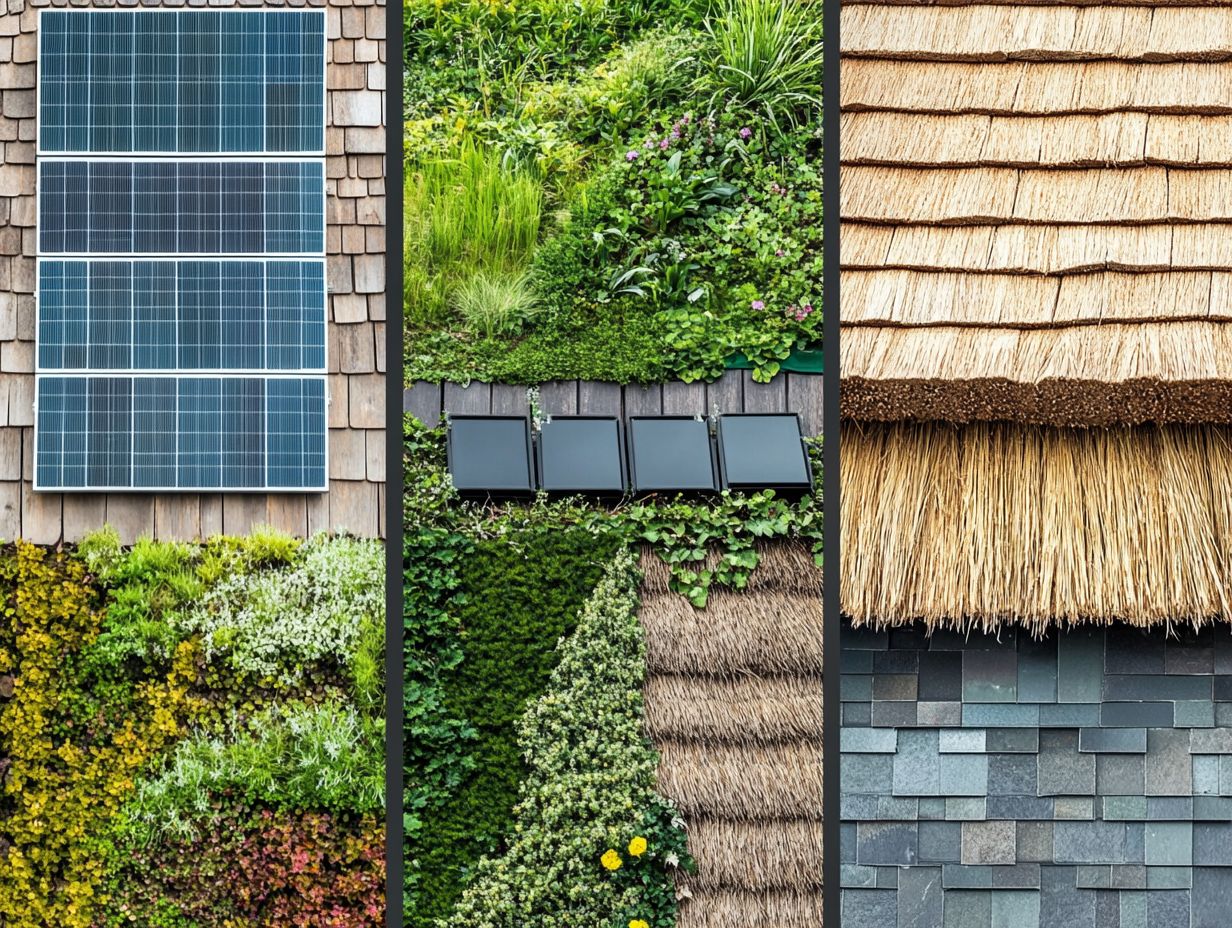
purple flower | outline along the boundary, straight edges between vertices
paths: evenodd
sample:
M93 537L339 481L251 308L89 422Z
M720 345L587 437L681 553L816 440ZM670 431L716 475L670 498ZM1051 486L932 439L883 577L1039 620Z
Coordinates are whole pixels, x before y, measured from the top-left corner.
M802 308L806 315L810 314L814 311L814 307L810 304L805 304Z
M783 257L785 252L781 249L777 249L775 253L776 258L777 257Z
M653 140L648 138L644 141L643 147L647 149L652 149L655 144Z
M750 307L754 310L765 310L765 305L764 301L760 300L753 300Z
M629 150L626 155L626 160L630 162L634 161L638 158L640 153L636 150Z
M669 139L664 138L659 144L659 148L662 150L666 150L669 147L670 143Z
M746 140L750 138L752 134L751 128L744 127L739 130L739 134L742 139Z
M691 118L691 114L686 113L681 119L680 122L686 125L690 124Z
M671 139L680 139L680 132L674 128L670 134Z

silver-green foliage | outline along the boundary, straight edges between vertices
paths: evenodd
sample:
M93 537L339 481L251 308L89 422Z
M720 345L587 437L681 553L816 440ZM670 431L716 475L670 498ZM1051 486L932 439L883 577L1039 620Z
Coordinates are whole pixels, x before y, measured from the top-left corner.
M385 606L383 546L376 541L318 535L302 545L299 557L291 567L230 575L212 587L196 605L176 618L184 635L200 634L208 660L224 659L237 670L290 685L300 683L308 667L328 660L346 668L363 635L374 623L382 624Z
M656 758L643 733L644 644L636 616L638 579L631 553L620 553L583 610L574 633L560 643L560 659L545 694L528 709L520 725L519 742L529 768L514 811L516 825L503 853L483 859L450 918L441 923L449 928L524 928L530 917L538 928L571 928L608 925L616 914L636 906L640 889L608 878L598 862L605 847L621 848L642 826L645 811L664 802L653 791Z

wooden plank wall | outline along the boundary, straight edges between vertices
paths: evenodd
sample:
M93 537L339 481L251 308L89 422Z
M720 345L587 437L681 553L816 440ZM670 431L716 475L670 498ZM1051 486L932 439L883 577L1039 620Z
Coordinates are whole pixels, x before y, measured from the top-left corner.
M822 434L822 375L790 373L775 378L769 385L754 382L749 371L730 370L713 383L672 383L642 386L586 381L549 382L540 386L540 407L550 415L595 414L618 416L747 412L762 413L799 412L806 435ZM429 423L438 423L442 412L453 414L524 414L528 409L525 386L473 382L466 386L420 381L404 391L404 410Z

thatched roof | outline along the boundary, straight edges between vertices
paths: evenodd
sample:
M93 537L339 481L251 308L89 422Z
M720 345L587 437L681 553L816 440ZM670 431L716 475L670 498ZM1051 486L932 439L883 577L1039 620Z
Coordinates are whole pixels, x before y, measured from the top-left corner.
M1114 425L1159 422L1232 422L1232 114L1232 9L1226 6L849 2L843 9L842 136L842 403L844 416L863 420L1008 420L1053 425Z
M820 572L806 548L784 542L762 548L762 561L744 591L714 591L705 610L694 609L679 594L668 592L668 572L653 554L643 557L644 578L640 616L648 644L648 678L644 690L647 729L660 752L658 790L675 802L688 823L690 848L699 871L681 880L690 897L682 903L679 928L707 928L737 924L754 928L794 928L821 924L822 687L822 617Z
M1072 623L1199 624L1232 614L1232 430L1224 427L1143 426L1111 430L1050 428L1008 423L963 425L847 424L842 431L842 609L858 625L899 625L921 618L934 626L991 628L1003 622L1017 622L1035 630Z

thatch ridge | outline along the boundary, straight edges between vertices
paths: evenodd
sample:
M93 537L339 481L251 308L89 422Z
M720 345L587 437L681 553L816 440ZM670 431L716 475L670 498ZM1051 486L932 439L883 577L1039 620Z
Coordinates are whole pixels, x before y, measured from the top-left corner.
M684 877L682 882L693 892L724 889L750 891L822 889L822 822L808 819L783 819L764 821L751 821L700 817L690 822L688 828L689 847L698 865L698 873Z
M881 626L923 620L935 627L991 629L1006 621L1037 631L1084 622L1124 622L1138 626L1207 623L1232 612L1232 430L1215 426L1114 429L1053 429L1002 423L965 426L848 424L843 430L842 610L858 625Z
M645 688L647 732L658 742L685 739L704 744L751 746L822 738L822 692L815 679L791 675L720 678L673 674L655 674L648 679Z
M687 817L703 815L746 820L764 820L794 817L820 819L822 814L821 741L802 741L789 744L749 747L669 741L659 743L660 759L658 774L659 789L671 798Z
M818 891L743 892L734 890L700 892L684 904L677 921L677 928L789 928L816 928L822 924L822 894Z

